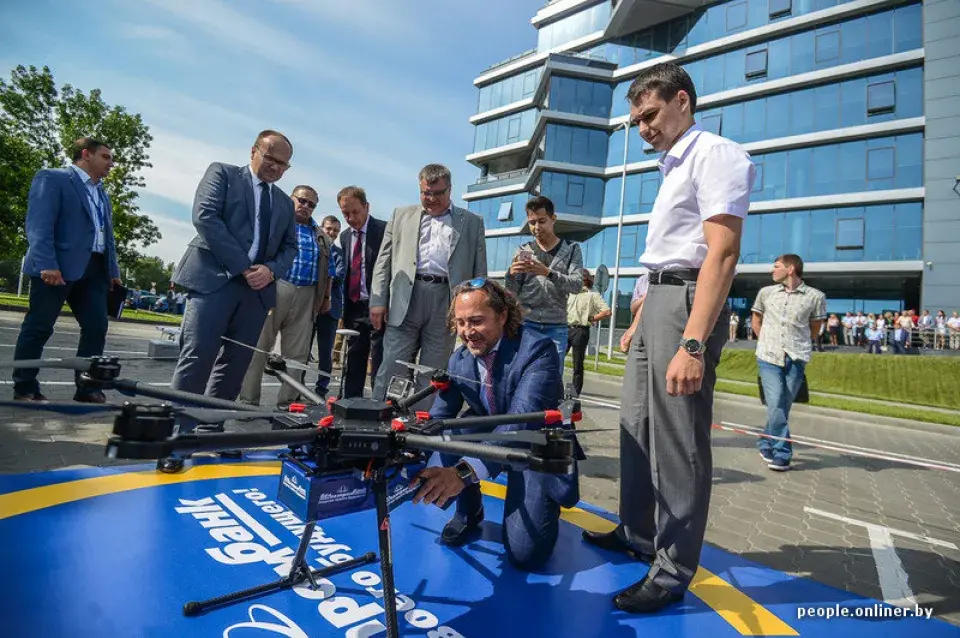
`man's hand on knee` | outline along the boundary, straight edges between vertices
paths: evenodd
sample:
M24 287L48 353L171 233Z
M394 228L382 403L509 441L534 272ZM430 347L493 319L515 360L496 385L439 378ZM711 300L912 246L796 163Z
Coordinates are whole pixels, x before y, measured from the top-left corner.
M458 496L465 486L463 480L459 477L455 468L451 467L429 467L422 470L411 482L411 487L421 486L413 500L415 504L422 502L429 504L435 504L439 507L444 507L448 501Z

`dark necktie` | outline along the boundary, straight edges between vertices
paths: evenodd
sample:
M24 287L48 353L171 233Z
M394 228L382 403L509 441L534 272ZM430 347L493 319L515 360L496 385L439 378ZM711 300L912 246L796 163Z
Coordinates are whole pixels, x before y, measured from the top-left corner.
M493 369L497 351L493 350L480 357L483 366L487 372L486 382L482 386L483 393L485 398L486 406L490 415L497 414L493 383L494 379Z
M363 231L354 231L354 243L351 260L349 281L348 282L348 296L351 301L357 304L361 299L362 258L362 239Z
M259 238L258 249L254 261L255 264L263 264L266 257L267 246L268 242L271 217L271 211L269 191L269 184L265 182L260 183L261 192L259 197L260 201L259 210Z

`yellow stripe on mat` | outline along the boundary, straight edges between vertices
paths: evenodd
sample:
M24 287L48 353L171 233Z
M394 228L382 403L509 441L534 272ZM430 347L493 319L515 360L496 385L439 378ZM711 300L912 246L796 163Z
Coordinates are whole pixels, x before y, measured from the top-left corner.
M729 583L701 566L696 573L689 590L715 611L743 636L796 636L800 634L771 612ZM609 520L586 510L575 508L563 508L561 515L562 519L583 529L596 532L609 532L615 528L616 524ZM484 481L481 486L483 494L504 500L506 494L506 485Z
M278 475L280 471L280 464L275 462L265 463L217 464L194 466L183 472L174 474L165 474L154 470L122 473L42 486L0 495L0 520L54 506L88 498L144 488L194 481L253 476Z

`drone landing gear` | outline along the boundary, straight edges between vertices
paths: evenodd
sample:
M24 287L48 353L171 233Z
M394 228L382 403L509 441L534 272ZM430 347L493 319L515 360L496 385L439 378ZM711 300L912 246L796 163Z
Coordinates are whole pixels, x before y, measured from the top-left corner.
M305 527L288 575L276 581L202 601L194 601L184 604L183 611L184 616L196 616L206 611L251 598L289 589L307 581L314 590L318 587L316 579L328 576L373 562L377 558L375 553L369 552L359 557L321 569L310 569L305 557L317 521L310 521Z
M384 600L384 605L386 624L387 638L397 638L399 634L397 617L390 521L387 493L388 482L384 470L380 469L376 474L373 482L378 530L378 539Z

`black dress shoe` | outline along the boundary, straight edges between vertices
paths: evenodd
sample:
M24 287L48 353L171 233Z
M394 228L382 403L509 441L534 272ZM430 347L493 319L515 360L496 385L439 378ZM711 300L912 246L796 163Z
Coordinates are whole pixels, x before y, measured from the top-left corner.
M184 469L184 462L182 459L172 458L162 458L157 460L157 470L164 473L178 473Z
M616 530L606 533L593 532L585 529L582 533L583 540L588 543L605 550L623 552L631 556L636 560L649 564L653 562L654 556L649 554L638 551L629 546L616 532Z
M685 593L674 593L645 577L618 594L613 599L615 606L619 609L631 613L639 614L654 613L683 599Z
M44 401L48 401L48 398L40 392L35 393L14 394L13 400L16 401L33 402Z
M469 517L458 513L447 523L443 529L440 539L441 543L452 546L461 546L479 537L480 526L484 519L484 511L482 506L475 514Z
M79 402L101 404L106 403L106 398L103 392L99 391L92 392L76 392L72 400Z

